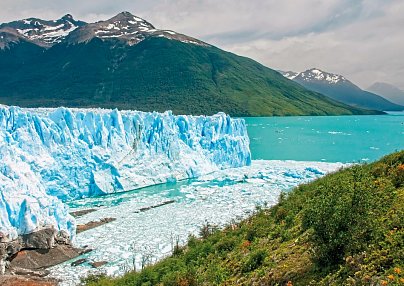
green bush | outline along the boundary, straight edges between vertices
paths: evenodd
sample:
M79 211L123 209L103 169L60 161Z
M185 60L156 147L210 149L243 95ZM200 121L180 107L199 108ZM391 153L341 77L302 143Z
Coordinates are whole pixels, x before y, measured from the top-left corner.
M267 254L265 250L257 249L259 250L255 250L252 252L250 254L247 258L243 265L243 272L250 272L260 267L263 263Z
M215 245L217 252L221 253L225 253L230 251L234 249L236 245L236 241L234 238L230 237L225 237Z
M392 183L388 180L374 178L367 168L360 166L356 166L329 177L322 185L317 187L316 192L309 205L304 212L303 221L303 230L313 229L312 240L315 247L316 255L319 265L333 266L341 263L346 256L355 254L366 249L370 243L374 243L381 239L383 235L383 222L379 220L380 216L387 211L394 198L395 193Z

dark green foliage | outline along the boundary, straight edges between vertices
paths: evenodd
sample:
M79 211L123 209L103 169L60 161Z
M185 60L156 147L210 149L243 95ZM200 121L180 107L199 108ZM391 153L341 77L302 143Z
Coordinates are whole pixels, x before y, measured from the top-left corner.
M203 233L207 234L204 239L191 237L181 253L163 260L139 273L128 273L123 278L114 279L103 276L86 279L87 285L244 285L286 285L289 280L295 285L402 285L404 281L404 190L403 182L404 151L400 151L372 164L354 166L326 176L311 183L300 186L288 194L283 194L278 204L270 209L261 209L247 219L237 223L233 223L221 231L210 231L209 223L205 225Z
M264 250L258 249L250 253L247 259L244 263L242 270L244 272L250 272L258 268L262 265L267 254Z
M100 107L149 111L162 111L171 110L176 114L212 114L222 111L234 116L326 115L371 113L336 102L320 94L309 91L278 73L250 59L237 56L214 47L197 46L162 38L150 38L134 46L129 46L113 40L105 41L94 39L87 43L73 45L59 44L45 51L37 47L25 48L24 54L14 49L0 52L0 103L28 107L44 106L49 107L61 106L78 107ZM20 58L21 53L25 58Z
M232 250L236 247L237 241L237 239L232 237L226 237L226 238L219 241L215 246L216 250L220 253L226 253Z
M370 175L368 169L361 166L354 166L335 175L316 189L316 193L309 205L305 210L303 218L303 229L313 229L313 240L319 265L325 266L332 265L336 265L342 262L344 257L366 250L369 244L380 240L383 235L383 222L379 220L380 216L387 212L396 195L394 187L390 180L381 179L377 179Z

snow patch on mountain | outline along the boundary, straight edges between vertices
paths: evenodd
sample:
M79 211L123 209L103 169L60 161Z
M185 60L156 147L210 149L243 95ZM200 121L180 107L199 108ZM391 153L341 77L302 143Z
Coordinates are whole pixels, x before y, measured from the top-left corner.
M84 22L74 20L70 14L68 14L63 17L57 20L45 20L34 18L30 18L12 22L0 25L0 28L8 28L15 29L19 34L32 42L42 44L47 46L51 46L62 41L67 35L79 27L85 24Z
M292 80L298 75L300 74L297 72L290 71L284 72L280 71L283 76L291 80Z
M68 42L73 44L78 43L87 42L96 37L104 40L109 38L116 39L123 41L130 45L135 45L150 37L161 37L173 40L177 40L185 43L208 46L208 44L193 38L168 30L161 30L157 29L150 23L145 20L135 16L128 12L123 12L108 20L101 21L84 26L77 30L68 37Z
M293 80L298 80L296 79L302 80L308 82L321 82L329 84L336 84L342 82L346 82L347 80L343 76L336 74L328 73L316 68L312 68L303 72L294 72L290 71L284 72L281 71L282 75L287 78Z

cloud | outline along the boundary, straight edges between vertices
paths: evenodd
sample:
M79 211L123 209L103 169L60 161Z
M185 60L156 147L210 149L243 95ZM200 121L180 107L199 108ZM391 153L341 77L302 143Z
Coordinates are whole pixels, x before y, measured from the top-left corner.
M47 19L58 18L67 13L71 13L77 18L91 22L107 18L126 10L146 19L159 28L170 29L196 37L235 53L251 57L272 68L299 71L315 66L331 72L339 72L365 88L376 81L385 81L404 88L404 62L402 58L404 47L404 16L404 0L282 0L224 0L220 1L214 0L133 0L113 1L107 0L65 1L43 0L2 0L0 15L0 22L4 22L34 16Z
M287 36L279 40L263 39L252 41L247 44L241 43L228 45L224 44L224 48L231 50L239 54L250 56L267 65L278 69L302 71L307 68L314 67L342 74L361 86L366 87L376 81L390 82L399 87L404 88L404 62L402 58L404 47L404 34L401 27L404 27L404 3L399 1L393 1L388 5L376 7L378 11L374 12L366 6L357 20L333 29L293 36Z

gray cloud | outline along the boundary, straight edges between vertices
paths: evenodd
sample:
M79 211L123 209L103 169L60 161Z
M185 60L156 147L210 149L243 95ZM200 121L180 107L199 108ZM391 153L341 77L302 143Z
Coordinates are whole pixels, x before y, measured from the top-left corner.
M65 1L43 0L1 0L0 23L34 16L46 19L54 19L71 12L76 18L91 22L108 18L122 11L129 11L149 21L158 27L173 30L196 37L235 53L253 58L270 67L277 69L301 71L311 67L317 67L328 71L342 74L361 86L366 87L376 81L386 81L404 89L404 29L404 1L400 0L263 0L248 1L244 0L155 0L131 0L115 1L107 0Z

